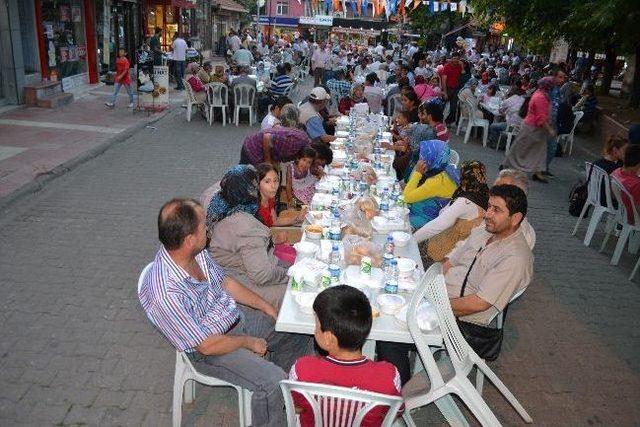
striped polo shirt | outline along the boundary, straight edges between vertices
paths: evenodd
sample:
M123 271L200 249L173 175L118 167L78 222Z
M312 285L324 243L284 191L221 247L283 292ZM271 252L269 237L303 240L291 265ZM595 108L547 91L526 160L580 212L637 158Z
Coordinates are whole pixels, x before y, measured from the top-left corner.
M160 247L153 264L146 276L139 292L139 298L142 306L151 322L157 327L177 350L191 352L209 336L224 334L240 319L240 312L234 300L221 286L225 274L222 268L216 264L205 249L196 256L196 260L206 277L205 281L201 282L193 278L182 268L174 262L164 247Z
M293 83L292 79L288 75L279 75L273 78L271 84L270 89L273 95L280 96L284 95L285 93Z

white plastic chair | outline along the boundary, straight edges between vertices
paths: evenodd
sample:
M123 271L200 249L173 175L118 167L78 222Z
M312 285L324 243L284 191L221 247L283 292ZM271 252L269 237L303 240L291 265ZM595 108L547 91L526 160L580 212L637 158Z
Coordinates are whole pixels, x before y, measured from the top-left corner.
M238 126L239 122L239 114L241 109L248 109L249 113L249 123L251 127L253 124L253 107L255 98L256 88L249 84L239 84L233 87L234 93L234 101L235 109L234 113L235 121L235 125Z
M456 151L452 149L450 151L450 156L449 163L457 167L458 167L459 161L460 161L460 157L457 151Z
M449 116L450 112L451 104L452 101L450 100L446 102L443 111L443 119L445 119Z
M174 378L172 416L172 423L173 427L180 427L182 418L182 401L184 396L185 403L191 403L195 398L195 382L214 387L231 387L235 389L238 394L239 418L240 427L251 425L251 392L243 388L213 377L201 374L196 371L186 353L176 350L176 360ZM139 276L137 288L139 294L146 275L152 266L154 262L147 264Z
M483 129L483 147L486 147L487 143L489 124L488 120L476 117L477 106L467 99L462 104L464 107L459 119L456 134L458 134L462 123L466 120L467 124L463 143L467 144L472 128L479 127Z
M605 170L589 162L585 162L586 175L588 180L588 192L587 199L573 230L571 235L576 235L579 225L589 206L593 206L593 210L584 239L584 245L589 246L596 229L604 214L616 215L616 213L613 207L611 195L610 177ZM605 190L605 200L603 205L601 198L603 187Z
M640 258L639 258L634 267L630 275L628 280L630 281L633 280L633 279L637 272L640 267Z
M521 129L522 123L514 124L510 122L505 130L500 133L497 143L496 147L496 151L498 151L503 137L506 137L505 148L505 155L507 155L510 149L510 146L513 139L519 133Z
M370 112L377 114L382 111L382 104L383 98L381 93L373 91L369 91L365 90L364 95L366 99L369 106Z
M584 111L578 111L574 113L574 120L572 128L570 134L560 134L557 138L559 143L563 144L563 154L565 154L567 150L567 144L569 148L569 155L571 155L574 138L574 133L578 123L584 116Z
M440 271L441 267L437 264L426 272L412 298L407 315L408 326L426 370L414 376L405 386L403 393L405 400L405 419L410 426L415 426L408 411L444 399L452 402L451 394L457 395L465 404L483 426L497 426L502 425L467 376L475 366L490 380L524 420L528 423L533 423L532 419L515 397L497 376L471 348L460 332L451 308L444 278ZM446 351L455 373L444 378L435 362L416 320L416 313L419 305L424 297L435 307L437 313ZM454 413L457 412L460 423L467 424L462 414L454 403Z
M605 248L609 238L618 223L622 228L619 234L618 239L611 261L611 265L617 265L632 232L640 232L640 219L633 196L628 191L615 177L611 177L611 190L618 205L612 208L615 213L613 217L608 219L605 233L605 237L600 248L601 252ZM636 253L638 249L637 244L633 245L634 247L630 244L630 248L632 252ZM626 202L631 206L632 212L628 212L628 208ZM629 222L629 213L633 219L633 224Z
M227 121L228 97L228 87L222 83L217 82L207 85L208 120L211 127L214 117L214 108L220 108L222 116L222 125L225 126Z
M389 97L387 101L387 108L386 115L389 117L393 117L394 113L396 110L401 111L402 109L401 99L401 95L402 94L398 93Z
M197 106L200 107L204 106L204 103L197 100L195 96L194 92L191 86L186 79L182 79L183 84L187 96L186 103L187 107L186 114L187 123L191 121L193 106Z
M296 392L303 396L310 405L313 412L315 427L360 427L363 419L373 408L381 406L390 407L381 425L383 427L391 427L403 402L401 397L386 395L378 393L363 391L351 388L332 386L330 385L283 380L280 385L284 397L288 427L294 427L299 425L291 392Z

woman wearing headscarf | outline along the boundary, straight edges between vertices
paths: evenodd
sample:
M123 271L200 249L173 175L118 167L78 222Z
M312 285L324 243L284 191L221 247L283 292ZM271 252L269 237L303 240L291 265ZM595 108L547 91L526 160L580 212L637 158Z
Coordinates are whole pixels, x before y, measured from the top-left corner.
M478 108L479 101L478 98L479 93L477 89L478 87L478 80L475 78L470 78L467 82L464 87L459 93L458 98L463 102L467 102L473 105L475 109L475 116L480 119L484 117L483 113ZM468 116L468 112L469 108L466 104L461 104L461 112Z
M213 196L207 208L207 231L210 238L208 249L215 261L224 268L225 272L262 297L276 308L280 307L288 282L286 266L282 265L274 254L274 246L270 230L256 217L258 209L258 174L253 166L239 165L231 168L223 177L220 184L220 191Z
M404 190L404 198L410 209L409 218L414 229L418 229L437 217L440 211L449 201L460 183L460 175L455 166L449 163L450 155L450 149L447 143L435 140L421 141L419 159Z
M489 191L486 181L486 168L484 164L478 161L467 161L462 163L460 170L460 184L453 194L450 202L440 210L438 217L426 224L415 232L414 236L419 243L428 240L427 253L432 261L442 261L455 246L457 242L464 240L468 237L472 229L481 223L488 205Z
M437 75L431 78L431 83L427 82L423 75L418 75L415 79L416 86L415 84L414 90L420 101L424 102L428 102L433 99L440 97L441 91L437 83L439 81ZM432 84L435 80L436 84Z
M538 87L530 99L523 125L503 163L503 167L516 169L524 172L533 173L533 180L545 183L549 182L542 176L542 172L546 170L547 140L556 136L554 128L550 121L550 103L549 92L554 84L554 77L543 77L538 82Z
M191 88L194 94L196 101L204 103L206 99L206 89L202 81L198 76L198 73L201 67L196 63L192 62L187 66L186 71L184 78Z
M247 137L244 142L241 151L240 164L250 164L256 166L264 162L275 164L293 161L300 150L311 143L307 133L298 127L298 109L292 104L287 104L282 107L280 114L280 125L272 128L257 132Z
M344 115L348 115L352 107L359 103L366 103L367 101L364 95L364 85L360 84L354 84L351 89L350 96L342 98L339 102L338 109L340 113Z

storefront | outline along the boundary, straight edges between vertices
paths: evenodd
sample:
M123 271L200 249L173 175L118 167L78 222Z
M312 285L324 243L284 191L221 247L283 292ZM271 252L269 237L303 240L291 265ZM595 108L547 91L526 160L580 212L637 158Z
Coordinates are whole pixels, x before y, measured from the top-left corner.
M301 16L299 19L299 26L301 34L308 39L317 42L328 40L333 22L333 16L329 15L315 15L313 16Z
M62 81L63 89L68 90L89 83L97 83L98 79L97 59L95 53L97 52L92 2L88 0L36 0L35 12L36 16L41 70L43 77Z
M130 61L135 64L135 53L142 43L141 5L135 0L98 0L95 4L95 9L98 51L100 64L100 74L115 70L115 62L119 49L124 49Z
M223 55L226 51L225 39L231 30L240 31L242 21L248 13L248 10L238 3L233 0L211 0L211 6L212 20L213 26L212 41L214 45L214 49L219 55Z
M196 0L145 0L145 10L144 14L145 24L145 40L153 36L156 27L162 30L160 42L163 50L166 51L171 50L171 46L173 38L176 33L184 34L188 40L191 33L191 14L189 10L196 8Z

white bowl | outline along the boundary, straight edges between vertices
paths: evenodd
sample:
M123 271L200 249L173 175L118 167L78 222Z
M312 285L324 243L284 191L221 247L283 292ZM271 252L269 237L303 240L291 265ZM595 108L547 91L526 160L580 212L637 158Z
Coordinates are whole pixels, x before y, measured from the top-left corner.
M378 229L382 229L387 226L388 222L388 219L381 216L377 216L373 217L372 222L373 226Z
M295 300L299 307L301 312L308 314L313 314L313 304L317 294L313 292L301 292L295 295Z
M293 245L296 250L297 259L308 258L313 258L319 249L319 247L315 244L310 242L306 242L298 242Z
M308 239L313 240L317 240L321 239L322 235L322 234L321 230L320 232L310 231L305 228L305 234Z
M405 298L400 295L394 294L380 294L376 299L377 304L380 308L381 313L389 315L395 315L406 303Z
M391 233L394 243L396 247L405 247L411 238L411 234L404 232L400 231L396 231Z
M414 272L417 265L415 261L409 258L397 258L399 276L402 278L407 278L412 277Z

